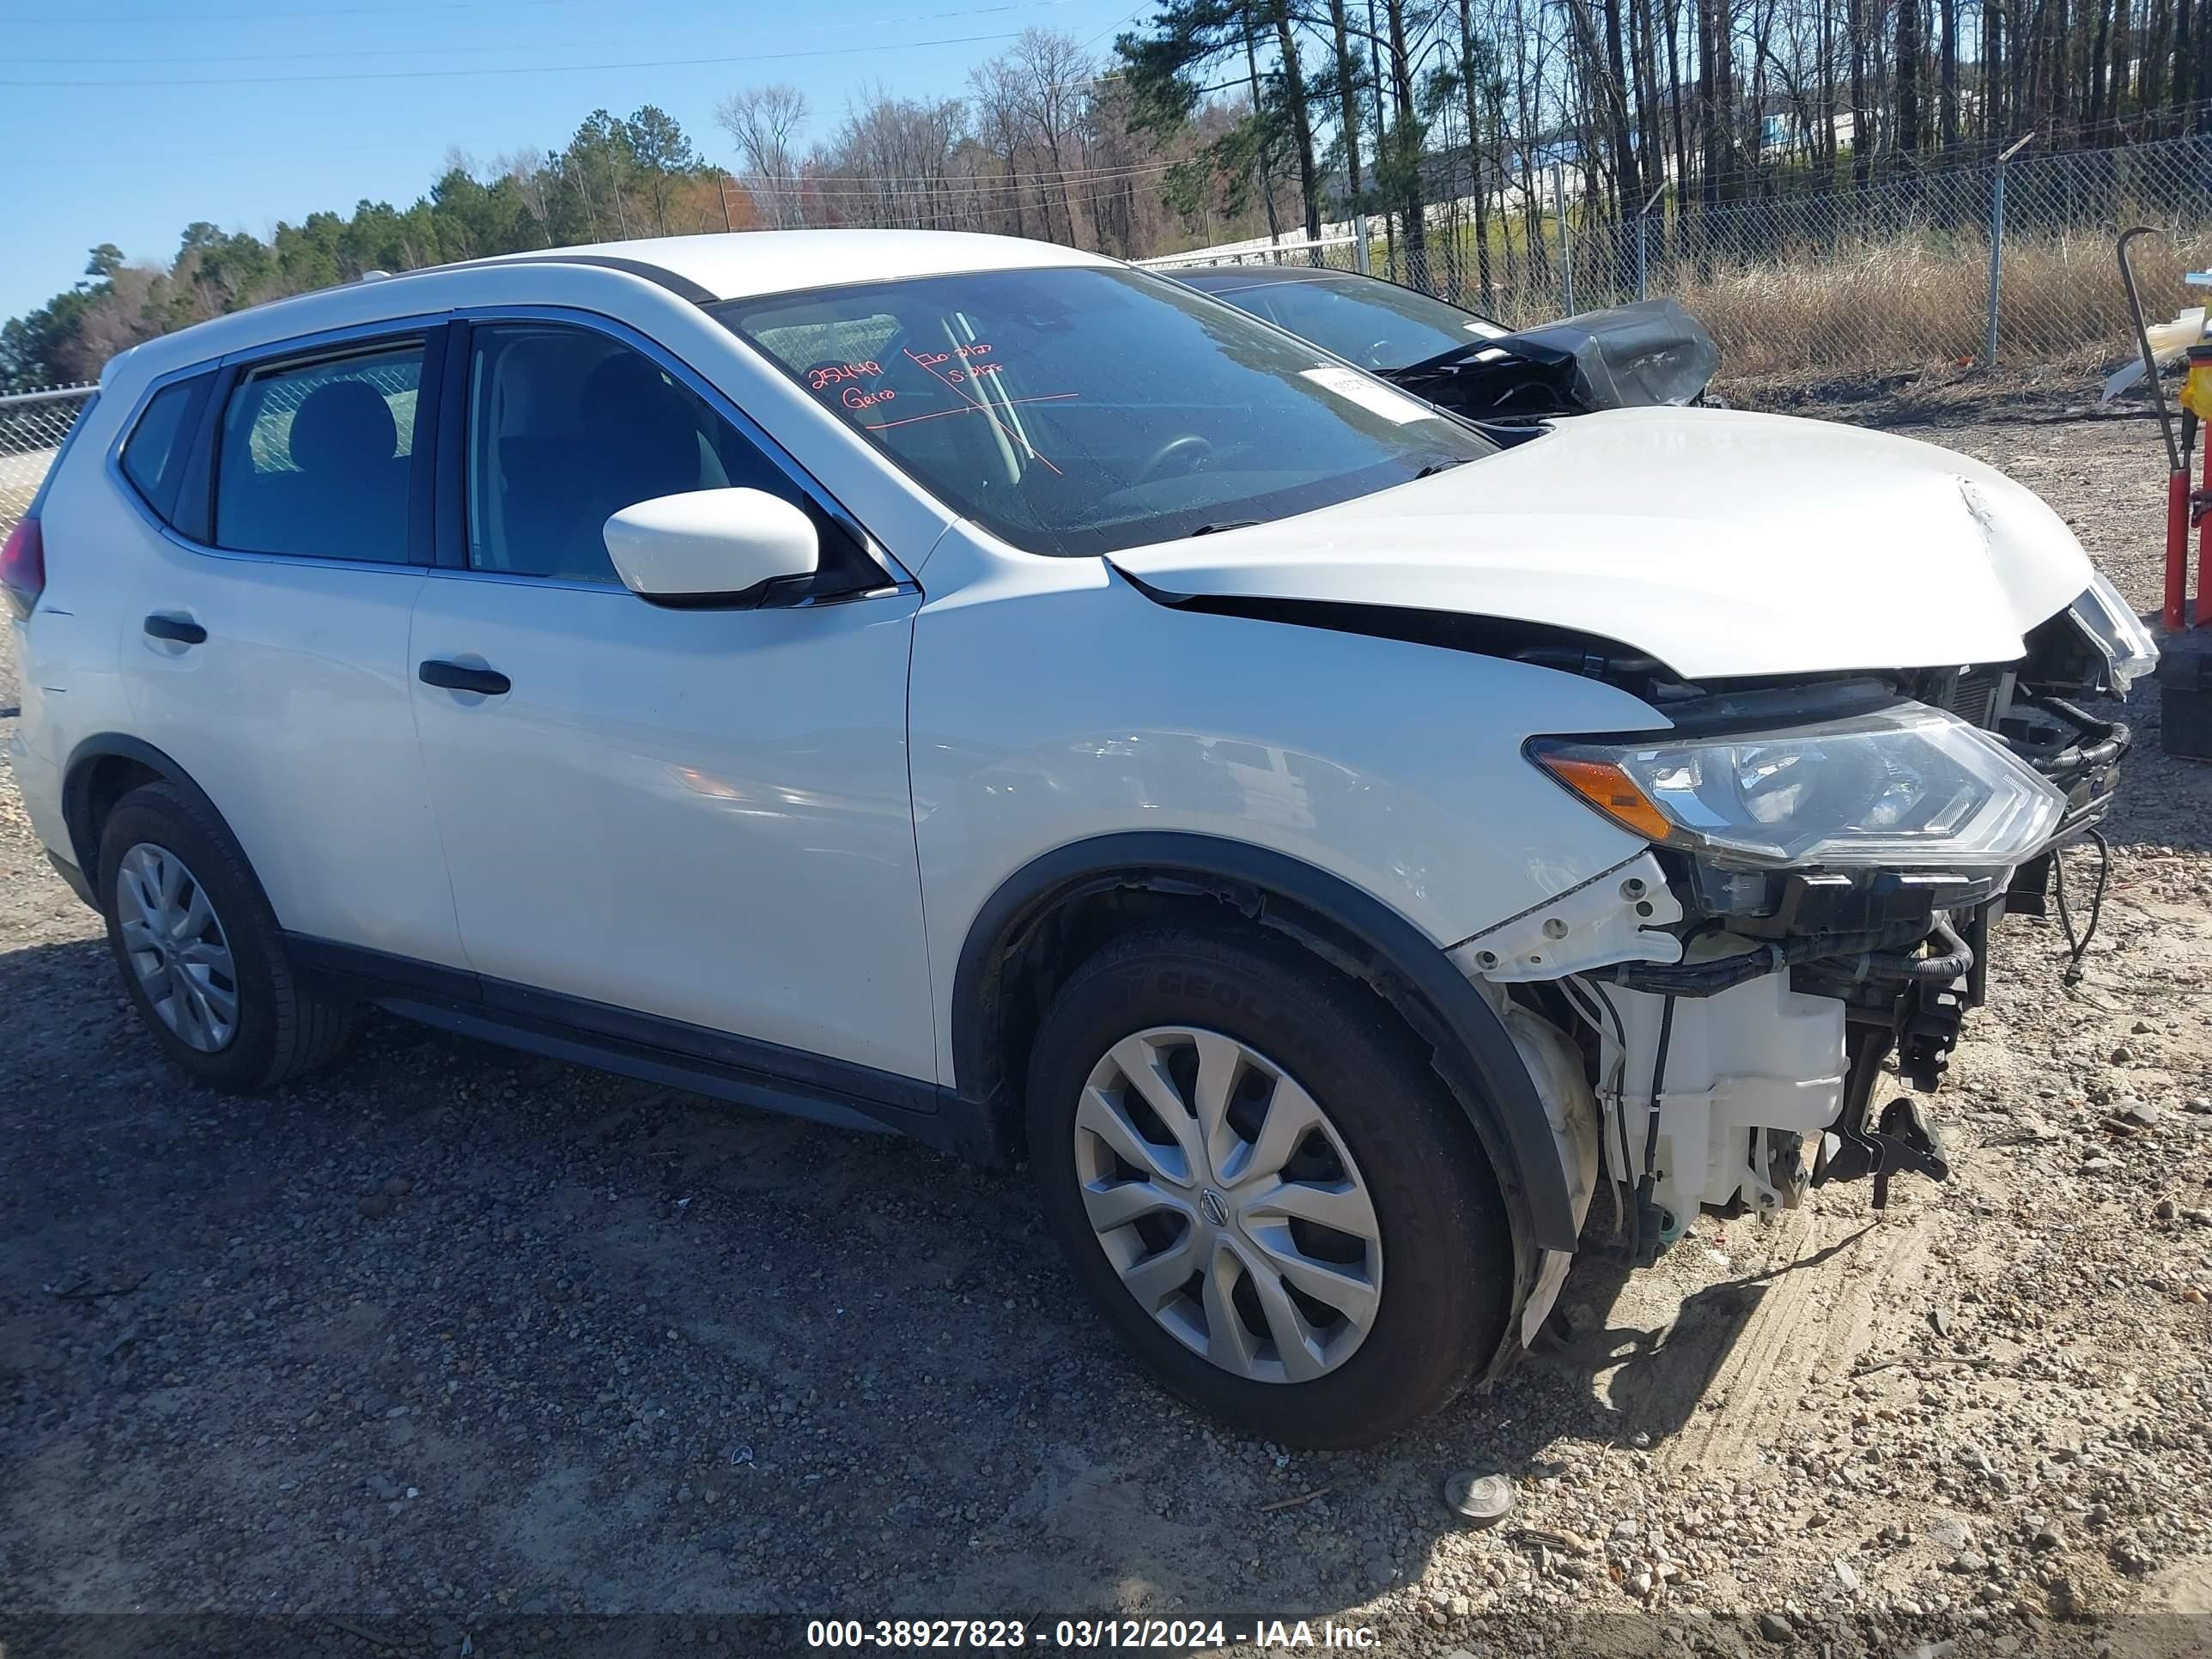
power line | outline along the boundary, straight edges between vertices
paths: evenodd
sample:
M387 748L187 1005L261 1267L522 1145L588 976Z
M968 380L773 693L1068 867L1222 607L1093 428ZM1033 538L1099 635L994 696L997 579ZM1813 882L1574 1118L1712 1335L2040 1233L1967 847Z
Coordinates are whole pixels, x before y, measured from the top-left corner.
M832 171L819 174L767 176L731 175L750 194L795 198L817 195L863 196L873 198L892 194L990 193L1019 185L1051 182L1085 188L1164 173L1183 164L1171 161L1087 168L948 175L872 175Z
M289 85L605 72L631 70L758 63L999 41L1016 38L1013 31L975 35L842 47L558 65L499 65L465 69L316 73L295 76L167 77L158 78L0 80L0 88L98 88Z
M0 15L0 24L65 22L142 26L167 23L197 25L206 21L234 21L288 23L307 18L355 16L384 16L398 13L434 13L489 9L537 9L549 5L590 3L592 0L418 0L413 3L384 6L352 6L300 10L288 9L163 15L160 12L91 15L14 14Z
M1079 50L1086 53L1109 35L1135 21L1152 8L1150 3L1140 6L1123 18L1089 39Z
M460 54L511 53L520 51L552 52L593 50L629 42L604 37L593 40L562 41L503 41L497 44L368 48L335 47L320 51L106 56L70 54L37 55L9 54L6 60L10 64L114 64L287 62L335 58L393 58L411 56L448 57ZM1024 3L1009 3L814 26L801 33L848 32L857 29L1035 10L1076 3L1079 0L1024 0Z

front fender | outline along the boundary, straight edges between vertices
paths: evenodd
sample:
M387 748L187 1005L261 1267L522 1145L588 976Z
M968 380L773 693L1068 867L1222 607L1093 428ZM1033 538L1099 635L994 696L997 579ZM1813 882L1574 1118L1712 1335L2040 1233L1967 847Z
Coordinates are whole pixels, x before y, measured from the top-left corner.
M967 927L1006 876L1052 849L1115 832L1176 831L1250 843L1331 873L1387 905L1439 947L1454 945L1633 857L1644 844L1577 802L1523 757L1530 735L1646 728L1667 723L1642 701L1595 679L1440 647L1158 605L1097 560L1039 560L1013 581L975 582L933 599L918 613L909 698L912 778L920 858L938 982L948 986Z

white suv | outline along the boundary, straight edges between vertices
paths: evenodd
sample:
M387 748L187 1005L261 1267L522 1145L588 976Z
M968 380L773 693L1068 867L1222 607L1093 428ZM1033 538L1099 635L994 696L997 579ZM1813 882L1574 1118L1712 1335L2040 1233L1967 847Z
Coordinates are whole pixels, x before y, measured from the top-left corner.
M168 1056L210 1085L258 1089L331 1059L368 1003L460 1032L992 1161L1025 1156L1076 1279L1163 1381L1246 1427L1291 1443L1365 1443L1431 1409L1536 1332L1578 1247L1649 1262L1698 1209L1788 1206L1814 1181L1943 1165L1913 1099L1874 1103L1886 1066L1929 1090L1983 982L1990 925L2006 903L2038 902L2051 848L2100 814L2127 735L2065 700L2143 672L2149 639L2048 508L1992 471L1930 447L1819 424L1735 413L1644 409L1498 432L1459 421L1218 301L1098 257L1018 240L832 231L697 237L497 259L358 283L205 323L119 356L4 558L26 687L15 769L52 861L105 918L127 991Z

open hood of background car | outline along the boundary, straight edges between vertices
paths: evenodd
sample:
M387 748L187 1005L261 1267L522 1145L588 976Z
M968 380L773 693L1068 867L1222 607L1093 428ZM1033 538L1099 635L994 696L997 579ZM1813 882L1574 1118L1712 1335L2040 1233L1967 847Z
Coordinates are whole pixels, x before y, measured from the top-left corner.
M1446 356L1382 373L1413 393L1473 418L1512 421L1622 408L1690 404L1701 397L1719 364L1719 353L1709 333L1676 301L1662 298L1585 313L1500 337L1473 342Z
M1112 563L1161 596L1251 599L1386 606L1543 623L1612 639L1656 657L1686 679L1986 664L2020 658L2025 632L2073 600L2090 581L2091 565L2067 525L2031 492L1977 461L1916 441L1810 420L1719 410L1638 409L1564 420L1540 436L1440 475L1292 519L1115 553Z

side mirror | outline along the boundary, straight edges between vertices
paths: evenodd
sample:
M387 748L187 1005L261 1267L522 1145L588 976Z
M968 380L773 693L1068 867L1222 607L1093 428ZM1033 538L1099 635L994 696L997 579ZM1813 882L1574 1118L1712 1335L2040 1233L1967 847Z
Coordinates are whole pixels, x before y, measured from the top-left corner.
M786 501L755 489L725 487L652 498L624 508L606 520L602 535L615 569L628 587L647 599L671 605L739 602L772 582L811 576L819 568L820 548L817 528L805 513Z

